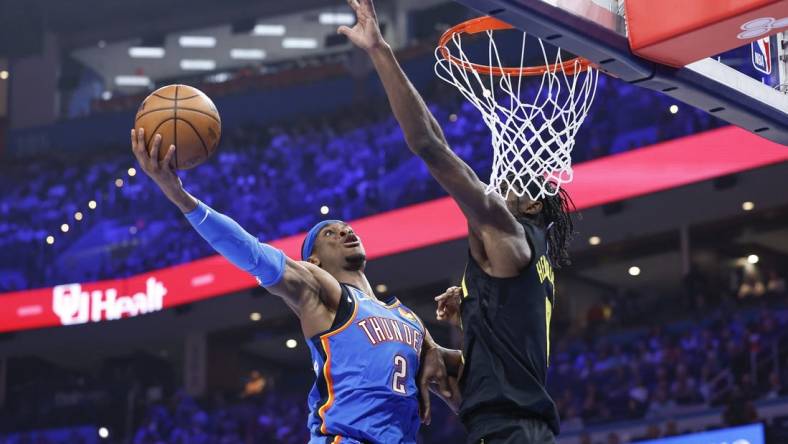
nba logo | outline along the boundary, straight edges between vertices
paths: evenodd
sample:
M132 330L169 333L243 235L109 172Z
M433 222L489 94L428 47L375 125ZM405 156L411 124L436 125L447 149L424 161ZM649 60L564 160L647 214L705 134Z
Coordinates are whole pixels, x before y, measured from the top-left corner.
M767 75L771 74L772 68L770 37L768 36L761 39L756 40L751 43L752 62L755 69Z

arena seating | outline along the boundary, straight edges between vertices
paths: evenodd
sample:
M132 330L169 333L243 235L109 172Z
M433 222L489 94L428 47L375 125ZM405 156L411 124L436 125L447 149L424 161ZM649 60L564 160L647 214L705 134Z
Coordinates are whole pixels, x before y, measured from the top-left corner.
M385 103L379 102L282 125L249 125L227 128L217 158L181 176L188 190L220 211L226 212L263 241L299 232L323 217L318 211L324 204L331 209L330 216L348 220L439 197L444 193L405 147L400 131ZM121 277L193 260L213 253L142 173L130 178L126 170L136 165L128 147L120 145L108 150L90 150L80 155L66 153L58 160L49 158L34 162L10 158L1 166L0 186L5 191L0 199L0 248L18 253L0 258L0 291L50 286L60 283ZM721 124L701 111L685 108L675 115L668 112L672 100L618 83L601 76L596 102L579 136L574 154L576 163L717 127ZM436 83L429 90L430 105L453 148L484 178L490 167L489 133L470 104L461 102L447 86ZM636 110L647 107L665 110L659 120L648 119ZM47 245L44 240L49 234L56 237L55 245ZM95 211L86 207L90 199L98 202ZM73 220L77 210L85 214L82 221ZM59 231L63 223L69 223L69 233ZM117 178L125 180L122 188L114 185ZM144 248L155 243L159 248Z
M579 435L589 430L614 430L620 424L636 421L664 426L655 437L681 433L671 421L719 407L724 426L757 421L756 403L788 402L788 309L785 291L731 304L732 295L721 296L720 303L709 307L700 323L688 311L685 318L675 317L672 323L657 321L637 327L614 321L602 334L598 326L572 327L556 332L556 345L549 372L549 388L561 413L563 436ZM50 427L78 424L98 416L108 424L121 429L127 414L127 399L135 397L133 443L263 442L276 435L276 442L293 443L306 441L306 389L311 383L310 374L290 375L242 397L242 386L235 392L216 393L195 401L173 383L174 371L165 360L141 354L105 363L99 377L42 370L42 363L28 362L10 371L15 387L0 421L0 432L14 424L13 430L44 426L28 419L42 417L36 409L46 408ZM436 399L432 426L423 428L422 436L430 441L460 442L464 432L456 417ZM776 421L769 433L782 433L781 422ZM643 426L643 438L651 433Z

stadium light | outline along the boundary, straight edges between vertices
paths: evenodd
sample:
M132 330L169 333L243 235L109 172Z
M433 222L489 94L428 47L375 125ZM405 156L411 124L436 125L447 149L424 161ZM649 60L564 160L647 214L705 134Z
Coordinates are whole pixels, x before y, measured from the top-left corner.
M101 98L106 101L110 100L112 97L113 96L111 91L107 90L105 91L103 91L101 95Z
M100 438L105 439L107 439L109 436L109 430L105 427L100 427L98 430L98 434Z
M159 59L165 57L165 49L162 47L130 47L128 51L130 57L135 58L152 58Z
M128 75L121 75L115 77L115 84L119 86L150 86L151 82L150 78L146 76Z
M74 215L74 219L78 221L81 221L83 218L83 213L82 213L78 211Z
M641 272L641 270L640 268L636 266L631 266L628 271L631 276L639 276Z
M123 179L119 178L115 180L115 186L119 188L123 186L124 184L124 183Z
M54 244L55 240L55 238L51 235L50 235L46 237L46 243L50 245Z
M219 72L206 77L206 82L213 83L222 83L227 81L231 79L232 77L230 73L226 72Z
M749 201L746 201L742 203L742 209L745 211L750 211L754 209L755 205L753 202Z
M286 341L286 347L290 349L294 349L297 345L297 341L296 340L291 338Z
M264 24L257 24L253 29L252 34L259 36L282 36L286 34L286 29L284 25Z
M387 292L387 286L384 284L377 284L375 288L376 292L380 293L384 293Z
M211 71L216 69L216 64L215 60L207 59L182 59L180 62L180 66L182 70L190 70Z
M69 225L65 223L60 226L62 232L65 233L69 231Z
M132 167L130 167L127 171L127 172L130 177L134 177L136 174L136 169Z
M314 49L318 47L318 43L317 39L311 38L303 38L291 37L289 38L284 38L282 41L282 47L286 49Z
M250 315L250 320L255 322L260 321L262 317L260 313L258 312L252 312Z
M259 49L251 49L235 48L230 50L230 58L238 60L263 60L266 56L265 50Z
M457 114L452 113L452 114L449 115L449 121L452 122L456 122L458 118Z
M759 256L758 256L754 254L751 254L747 256L747 262L750 264L757 264L759 261Z
M9 72L6 70L1 70L0 73L0 79L4 80L8 79L9 75Z
M671 114L676 114L678 111L678 106L674 104L670 106L669 110Z
M179 46L186 48L212 48L216 46L217 38L210 36L179 36Z
M90 200L88 204L88 207L92 210L96 208L97 206L97 204L95 200Z
M320 213L323 215L327 215L330 211L329 207L325 205L322 205L320 209Z
M349 13L344 13L324 12L319 14L319 23L325 25L351 25L355 23L355 18L353 14Z
M135 226L131 226L129 229L129 233L132 235L133 235L137 234L138 230L139 229Z
M601 242L601 238L598 236L590 236L588 240L589 244L593 246L599 245Z

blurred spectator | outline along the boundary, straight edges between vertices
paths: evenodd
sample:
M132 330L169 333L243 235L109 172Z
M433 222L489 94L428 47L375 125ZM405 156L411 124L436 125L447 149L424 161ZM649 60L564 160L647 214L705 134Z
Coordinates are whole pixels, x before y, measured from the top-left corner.
M676 407L676 402L673 400L668 398L668 392L663 388L659 388L655 393L646 413L646 418L651 419L666 419L671 417Z
M783 277L778 274L776 270L772 269L767 272L767 278L766 291L772 294L784 294L786 290L786 281Z
M675 436L680 434L676 421L672 420L669 420L665 425L665 429L663 433L663 437L668 437Z
M648 400L649 395L647 387L643 383L642 379L639 373L636 373L633 382L629 391L629 396L631 400L639 404L646 404Z
M723 421L726 426L737 426L752 423L758 420L757 412L751 400L746 397L739 387L735 387L730 395L725 407L723 414Z
M772 371L769 375L768 385L768 389L764 397L767 399L775 399L782 396L785 396L788 392L783 386L780 376L776 371Z
M671 396L679 405L684 405L697 403L701 401L701 396L697 389L695 379L689 376L687 368L685 364L679 364L676 368L675 380L671 386Z
M755 400L758 396L757 390L752 381L752 376L748 373L743 373L740 378L738 389L740 393L743 398L749 400Z
M647 428L644 435L635 439L636 441L643 440L648 440L660 438L661 436L659 425L655 423L651 423Z
M266 386L267 382L266 380L260 372L256 370L251 371L248 379L245 384L244 389L242 393L242 397L247 397L254 396L262 394Z
M582 430L584 427L584 423L582 418L577 415L577 411L573 406L567 409L565 414L561 418L561 430L568 433L570 432Z
M739 299L743 299L759 297L763 296L766 291L766 288L763 283L755 273L746 273L740 286L737 295Z

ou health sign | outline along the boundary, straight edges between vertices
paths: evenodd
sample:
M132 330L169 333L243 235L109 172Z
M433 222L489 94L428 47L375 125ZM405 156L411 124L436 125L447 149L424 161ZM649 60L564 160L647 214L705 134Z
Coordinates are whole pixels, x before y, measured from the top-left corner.
M754 424L745 426L729 428L693 434L647 441L642 441L641 444L765 444L764 433L764 429L762 424Z

